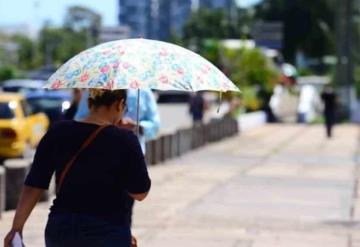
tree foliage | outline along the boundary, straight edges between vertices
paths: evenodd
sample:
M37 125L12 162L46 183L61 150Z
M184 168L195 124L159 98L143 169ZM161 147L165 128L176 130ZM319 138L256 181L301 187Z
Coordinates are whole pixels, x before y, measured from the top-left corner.
M203 8L196 11L198 12L193 13L189 21L185 24L184 29L184 39L190 39L194 37L198 39L213 38L219 38L217 39L229 37L230 26L228 22L226 21L226 17L224 11L220 10L211 10Z
M64 28L58 28L46 27L40 32L39 39L39 48L42 55L41 58L42 64L62 64L73 56L80 52L86 48L86 36L85 32L74 32L71 30Z
M229 77L243 92L242 96L243 100L243 105L249 110L257 110L266 107L273 90L274 85L279 81L279 76L278 71L272 62L258 49L231 49L223 48L221 53L225 72L226 72Z
M246 86L255 86L260 87L267 91L271 91L274 85L277 81L278 75L277 70L267 57L263 54L261 50L257 49L227 49L225 48L223 52L224 65L228 74L232 81L236 83L239 87Z
M64 22L64 27L55 27L45 26L40 33L38 43L39 41L40 58L41 64L51 64L60 65L72 57L90 46L96 44L98 38L98 34L101 26L101 16L90 9L78 6L73 6L68 9Z
M17 58L18 56L18 67L21 69L31 69L34 65L34 59L36 47L36 43L32 40L24 35L17 34L12 37L11 38L10 40L18 45Z
M97 13L87 8L78 6L74 6L69 8L66 14L63 27L56 27L46 24L40 32L37 40L33 40L28 37L21 34L10 36L0 33L0 66L10 65L12 69L4 69L3 74L7 77L14 67L20 70L28 70L45 65L60 65L75 55L87 48L97 43L99 31L101 27L101 16Z
M201 8L192 14L189 20L185 24L183 29L184 33L183 38L185 42L185 45L195 45L200 53L202 48L203 48L204 40L209 39L235 39L244 38L248 37L250 27L253 21L252 15L251 11L247 10L237 10L236 15L232 17L227 14L224 10L219 9L213 10L205 8Z
M256 7L256 18L268 21L282 21L284 24L284 47L283 52L286 59L293 62L296 51L301 50L309 57L320 58L325 55L335 53L335 27L336 5L335 0L294 0L290 1L286 0L265 0Z
M15 67L10 65L5 65L0 67L0 84L3 81L10 79L16 78L18 75L18 73Z

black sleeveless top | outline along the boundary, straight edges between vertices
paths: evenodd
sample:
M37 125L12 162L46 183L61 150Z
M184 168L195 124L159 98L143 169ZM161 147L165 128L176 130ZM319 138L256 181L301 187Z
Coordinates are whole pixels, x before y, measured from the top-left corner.
M129 211L130 198L128 193L143 193L149 191L151 183L142 151L136 136L132 131L121 129L115 126L109 126L102 130L91 144L82 152L69 171L65 178L60 192L55 199L51 208L51 212L70 213L82 213L90 215L109 217L121 222L127 223ZM51 178L54 173L57 179L65 165L79 149L85 140L99 127L98 125L72 121L63 121L54 124L42 139L37 149L32 167L25 181L25 185L38 188L48 189Z

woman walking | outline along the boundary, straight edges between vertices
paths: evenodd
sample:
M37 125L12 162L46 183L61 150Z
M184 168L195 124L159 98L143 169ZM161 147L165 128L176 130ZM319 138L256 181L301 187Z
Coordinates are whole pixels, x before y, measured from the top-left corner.
M116 126L121 119L126 107L126 90L117 90L113 91L96 89L90 89L89 101L90 115L81 122L73 121L65 121L54 124L44 137L38 147L32 167L26 179L13 222L12 228L4 240L5 247L9 247L15 232L22 233L26 221L32 210L44 191L48 189L51 178L55 172L57 184L57 194L50 211L45 233L45 242L47 247L67 246L97 246L112 247L131 246L131 239L128 204L129 196L134 199L140 201L146 197L151 185L141 148L137 139L133 132Z

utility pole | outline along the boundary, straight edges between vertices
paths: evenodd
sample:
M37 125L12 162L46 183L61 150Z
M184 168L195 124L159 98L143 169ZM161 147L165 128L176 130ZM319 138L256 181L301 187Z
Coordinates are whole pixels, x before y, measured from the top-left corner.
M338 8L336 19L336 39L337 61L336 74L335 81L337 89L337 93L339 97L341 106L340 107L340 111L341 117L349 118L351 113L352 105L354 101L354 95L355 97L353 86L354 82L353 57L353 36L352 34L354 25L353 24L353 14L354 0L337 0L337 4Z

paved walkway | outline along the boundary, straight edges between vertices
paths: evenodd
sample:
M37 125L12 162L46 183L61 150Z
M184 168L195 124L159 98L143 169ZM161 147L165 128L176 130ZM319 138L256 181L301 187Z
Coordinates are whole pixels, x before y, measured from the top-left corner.
M149 168L153 182L153 186L150 196L143 202L136 205L134 231L139 240L139 246L150 247L210 247L215 246L230 247L360 247L360 201L359 170L357 166L359 133L358 127L353 125L343 125L335 129L335 137L331 140L325 140L322 126L280 125L270 125L249 131L237 137L204 148L165 164ZM43 246L42 234L47 212L48 205L42 204L37 207L28 224L24 233L27 246ZM8 212L0 222L0 237L8 230L13 212Z

